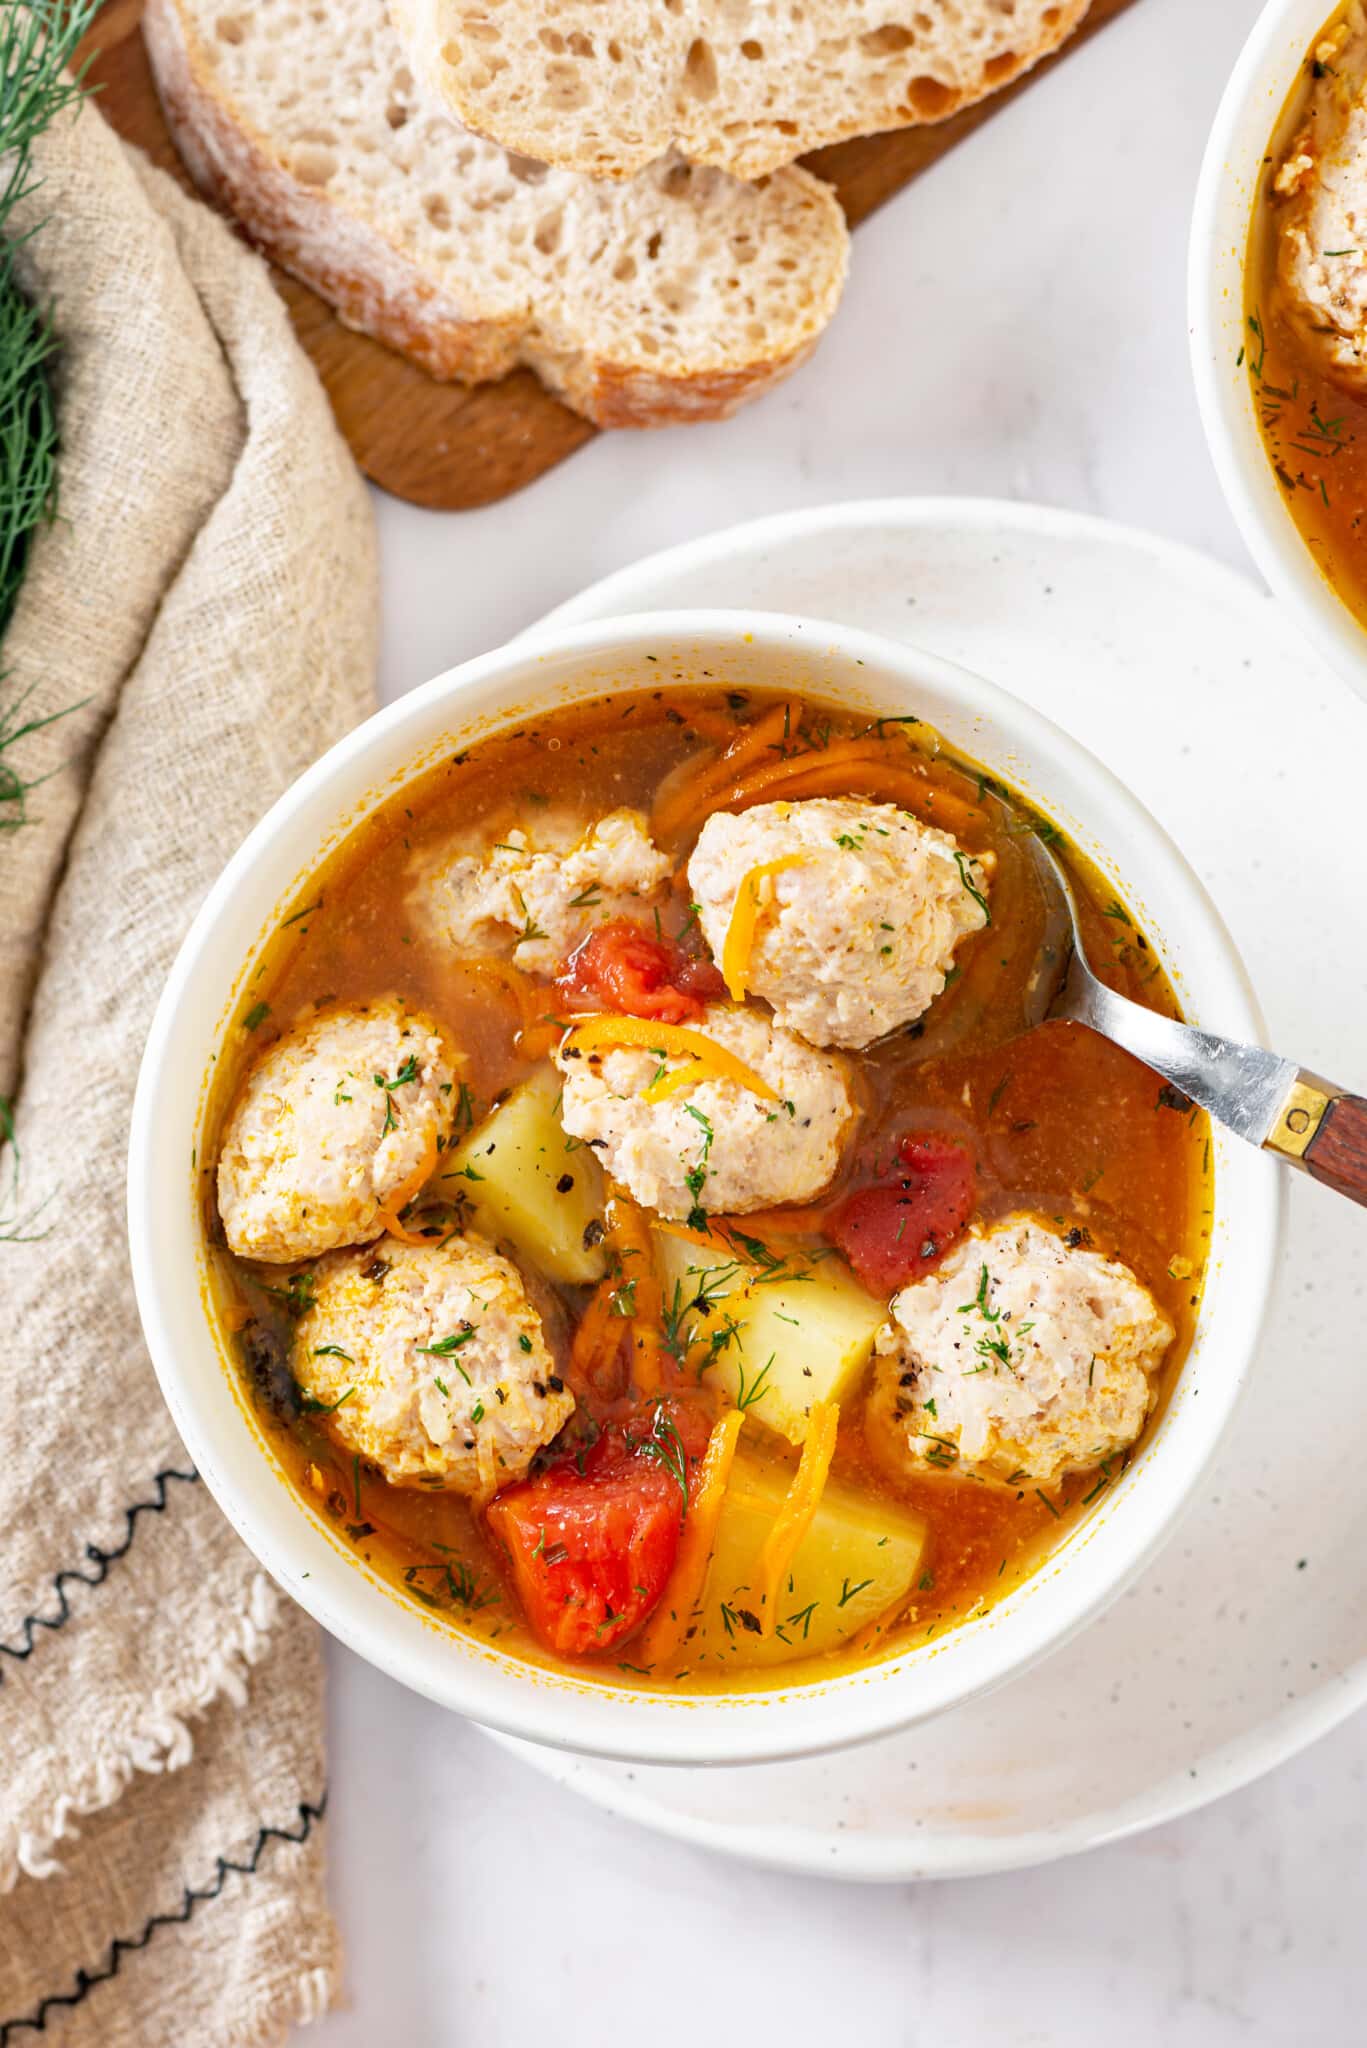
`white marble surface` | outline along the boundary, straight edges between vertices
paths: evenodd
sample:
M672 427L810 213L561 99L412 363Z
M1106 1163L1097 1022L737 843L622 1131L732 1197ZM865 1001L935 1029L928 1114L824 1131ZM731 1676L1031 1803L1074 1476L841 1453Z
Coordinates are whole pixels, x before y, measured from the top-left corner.
M752 1871L652 1837L593 1811L469 1730L333 1648L331 1850L335 1899L349 1948L352 2006L312 2031L319 2048L524 2048L548 2038L572 2048L623 2038L630 2014L658 2048L694 2042L700 2025L725 2044L755 2035L809 2048L838 2028L874 2048L965 2048L988 2039L1071 2048L1103 2036L1113 2048L1364 2041L1367 1722L1350 1725L1265 1781L1186 1821L1044 1871L935 1887L849 1888ZM1036 498L1151 526L1242 565L1244 556L1205 455L1187 373L1183 287L1187 211L1205 131L1256 0L1140 0L1131 12L859 231L847 304L815 362L780 392L726 426L599 440L523 495L480 513L443 518L380 502L386 601L383 688L389 696L506 637L583 584L645 552L742 517L844 497L938 491Z

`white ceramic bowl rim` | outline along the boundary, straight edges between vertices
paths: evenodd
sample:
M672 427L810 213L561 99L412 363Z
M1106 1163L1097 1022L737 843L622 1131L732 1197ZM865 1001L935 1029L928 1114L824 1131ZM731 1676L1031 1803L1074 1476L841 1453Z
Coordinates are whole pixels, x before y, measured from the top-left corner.
M1204 431L1225 497L1263 576L1334 668L1358 691L1367 696L1367 632L1324 577L1288 508L1257 424L1253 381L1238 355L1250 342L1245 323L1244 269L1252 212L1265 171L1267 147L1315 34L1334 13L1334 0L1267 0L1240 54L1218 108L1203 160L1193 209L1188 258L1188 307L1192 366Z
M396 1597L300 1505L273 1465L231 1382L201 1302L202 1255L191 1165L202 1110L203 1076L263 935L291 901L344 816L354 825L441 738L535 696L540 702L665 681L674 660L694 674L703 659L727 659L733 679L755 685L802 673L813 689L885 710L919 708L948 739L1011 781L1068 828L1140 909L1196 1020L1248 1039L1261 1035L1256 1005L1228 935L1200 884L1160 828L1114 776L1042 716L994 685L929 654L826 622L759 613L686 611L650 614L531 635L441 676L366 721L313 766L253 829L206 899L171 971L144 1053L130 1135L129 1230L134 1281L150 1351L171 1414L204 1481L250 1548L289 1594L348 1646L420 1693L511 1735L624 1759L667 1763L746 1762L800 1755L884 1734L1003 1682L1063 1642L1128 1584L1165 1538L1211 1456L1251 1359L1275 1263L1282 1188L1271 1162L1216 1134L1216 1238L1196 1342L1177 1391L1143 1458L1036 1577L987 1614L890 1663L811 1684L746 1695L671 1697L593 1686L456 1640Z

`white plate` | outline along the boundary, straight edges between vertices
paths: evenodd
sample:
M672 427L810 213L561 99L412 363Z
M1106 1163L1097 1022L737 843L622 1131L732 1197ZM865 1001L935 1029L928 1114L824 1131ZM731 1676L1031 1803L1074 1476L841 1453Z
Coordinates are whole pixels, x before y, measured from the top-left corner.
M1284 1259L1265 1340L1222 1454L1175 1538L1133 1590L1071 1645L997 1693L898 1737L806 1762L711 1771L614 1765L512 1743L527 1761L610 1810L687 1840L774 1867L877 1881L989 1872L1045 1861L1172 1818L1248 1781L1334 1727L1367 1696L1367 1214L1293 1175ZM1187 853L1226 917L1262 1000L1274 1046L1345 1082L1367 1083L1367 846L1353 766L1367 760L1367 714L1254 587L1222 567L1153 537L1043 508L956 499L846 505L750 524L656 556L601 583L552 615L561 623L659 606L756 605L828 617L917 643L995 678L1061 723L1125 778Z

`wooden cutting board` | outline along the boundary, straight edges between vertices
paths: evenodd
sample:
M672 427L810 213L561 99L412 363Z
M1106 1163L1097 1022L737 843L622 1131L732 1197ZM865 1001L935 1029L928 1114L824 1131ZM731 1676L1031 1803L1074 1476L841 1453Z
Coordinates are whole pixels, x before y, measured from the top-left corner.
M364 474L399 498L433 509L466 509L494 502L527 484L582 446L597 430L547 393L530 371L519 371L496 383L473 387L441 383L383 346L345 327L313 291L277 269L273 273L301 341L319 371L344 434ZM1083 26L1066 46L1011 87L944 123L860 139L828 148L806 159L808 166L833 184L852 226L863 219L1122 12L1134 0L1094 0ZM87 81L98 89L101 110L119 132L188 184L161 114L139 27L143 0L106 0L87 41L95 53Z

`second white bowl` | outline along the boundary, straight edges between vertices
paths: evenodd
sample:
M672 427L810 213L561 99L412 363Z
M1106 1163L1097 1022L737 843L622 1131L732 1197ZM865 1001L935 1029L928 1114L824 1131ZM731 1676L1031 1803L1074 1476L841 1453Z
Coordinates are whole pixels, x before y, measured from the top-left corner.
M1316 34L1333 13L1333 0L1269 0L1248 38L1222 97L1203 161L1194 208L1189 247L1188 304L1192 367L1205 434L1226 499L1267 582L1347 683L1367 697L1367 632L1322 574L1290 512L1261 434L1256 413L1256 388L1246 366L1249 341L1244 274L1250 226L1275 128Z

